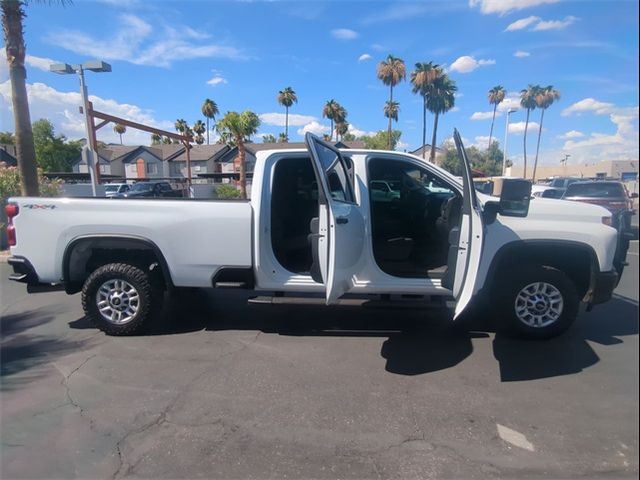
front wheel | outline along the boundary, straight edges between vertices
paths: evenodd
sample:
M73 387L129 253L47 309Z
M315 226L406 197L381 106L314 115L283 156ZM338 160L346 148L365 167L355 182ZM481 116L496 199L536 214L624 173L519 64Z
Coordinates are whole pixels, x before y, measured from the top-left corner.
M126 335L139 333L148 322L151 316L158 297L157 292L148 273L133 265L122 263L112 263L101 266L88 277L83 286L82 293L82 305L86 315L96 327L110 335Z
M563 272L554 268L543 266L532 266L523 269L503 284L495 297L501 324L510 332L522 337L534 339L547 339L559 335L568 329L577 317L580 300L575 286L572 280Z

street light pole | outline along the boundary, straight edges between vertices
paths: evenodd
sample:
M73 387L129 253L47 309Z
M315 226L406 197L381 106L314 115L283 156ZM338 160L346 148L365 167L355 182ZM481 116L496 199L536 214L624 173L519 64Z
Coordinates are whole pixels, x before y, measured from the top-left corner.
M509 109L507 112L506 117L505 136L504 141L503 164L502 172L502 176L505 176L506 171L506 167L508 159L508 133L510 114L516 112L516 109Z
M97 186L100 182L99 158L97 152L97 146L95 143L95 134L93 120L90 115L91 105L88 98L88 92L85 81L84 74L84 70L90 70L96 72L111 72L111 65L102 61L90 61L83 64L73 65L65 64L54 64L50 65L50 71L60 74L71 74L76 73L79 78L82 103L82 112L85 118L86 140L86 144L83 150L83 156L86 157L87 165L91 180L93 196L97 196Z

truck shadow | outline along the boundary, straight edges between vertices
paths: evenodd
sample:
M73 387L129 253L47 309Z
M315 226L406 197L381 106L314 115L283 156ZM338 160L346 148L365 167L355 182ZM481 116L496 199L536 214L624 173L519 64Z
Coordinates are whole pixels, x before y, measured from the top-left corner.
M376 308L289 306L248 306L246 300L251 294L237 291L197 291L185 296L167 299L162 317L145 335L172 335L204 330L212 332L230 330L248 330L281 335L294 336L375 337L386 338L382 345L380 354L386 361L385 369L390 373L411 376L444 370L457 365L473 354L473 340L488 339L494 331L486 325L497 319L469 318L465 330L452 327L450 311L444 308L415 310ZM623 342L620 337L638 334L638 303L622 297L615 297L611 302L595 308L592 313L582 313L574 325L567 333L548 341L530 341L513 338L498 332L492 339L493 355L499 363L501 381L506 382L538 379L578 373L598 362L599 358L588 342L614 346ZM74 328L91 328L84 318L69 324Z

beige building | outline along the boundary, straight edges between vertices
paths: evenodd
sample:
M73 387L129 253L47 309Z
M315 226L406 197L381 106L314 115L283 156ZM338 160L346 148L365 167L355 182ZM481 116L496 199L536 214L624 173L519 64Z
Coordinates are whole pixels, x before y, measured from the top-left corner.
M626 161L620 160L612 161L607 159L606 161L590 162L580 164L552 165L538 165L536 173L536 180L557 176L566 176L587 178L613 178L628 182L637 181L639 160ZM517 177L523 176L523 165L517 165L507 169L507 175ZM528 165L528 176L531 175L533 165Z

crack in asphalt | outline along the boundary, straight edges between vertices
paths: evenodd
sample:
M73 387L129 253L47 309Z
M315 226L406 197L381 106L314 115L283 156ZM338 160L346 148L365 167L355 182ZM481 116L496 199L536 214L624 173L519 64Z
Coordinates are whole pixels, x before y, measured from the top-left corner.
M156 418L137 429L127 431L123 437L117 441L115 447L119 462L118 468L111 477L113 479L126 477L139 463L141 459L132 464L126 463L125 453L123 448L125 443L130 436L141 434L156 426L166 423L182 426L180 423L167 420L168 415L182 397L187 394L195 383L212 370L208 368L199 373L187 383L173 399L158 413ZM255 344L262 332L259 330L253 339L239 348L222 354L212 360L212 364L224 358L240 353ZM218 419L212 422L201 423L196 426L220 423L224 425L225 423L223 419ZM234 425L237 428L230 427L233 434L240 426ZM183 424L183 426L192 427L197 425ZM224 435L222 441L225 441Z
M52 409L58 408L65 405L71 405L79 410L80 417L84 417L84 408L76 402L73 398L71 394L71 387L69 386L69 382L72 376L85 366L89 361L97 356L97 353L89 356L67 375L63 379L60 384L65 388L65 392L67 400L67 402ZM89 418L90 425L90 429L93 429L93 419Z

